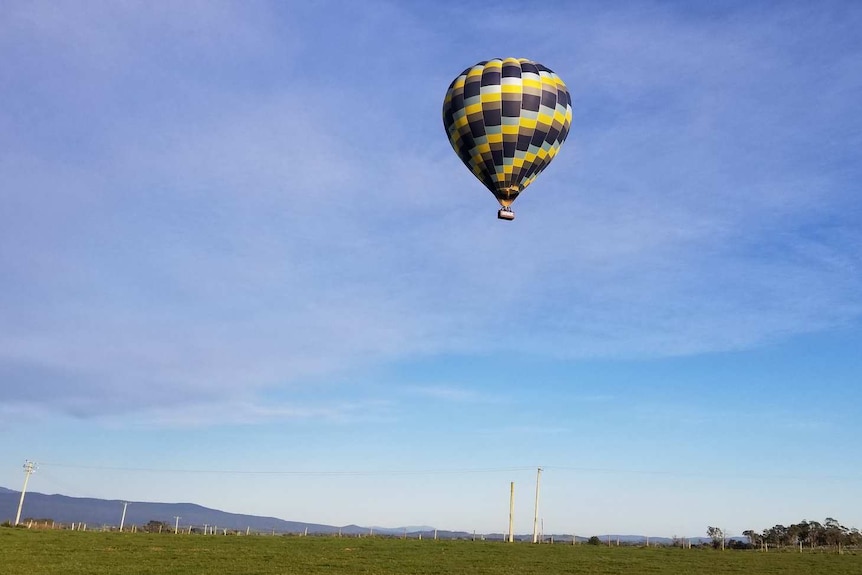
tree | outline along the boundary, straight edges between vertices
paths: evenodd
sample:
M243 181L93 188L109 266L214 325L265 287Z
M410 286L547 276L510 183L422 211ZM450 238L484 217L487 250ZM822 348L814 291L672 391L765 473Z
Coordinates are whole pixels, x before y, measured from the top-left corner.
M149 533L172 532L174 527L165 522L155 520L151 520L141 529Z
M809 536L808 540L812 548L816 546L825 545L825 533L824 528L818 521L811 521L808 523L809 529Z
M762 545L763 537L759 534L753 530L750 529L742 532L743 535L747 537L750 545L753 546L758 546Z
M711 538L712 540L713 547L717 549L720 548L724 549L724 534L723 530L717 527L708 526L707 531L707 536Z
M601 545L601 543L600 539L596 536L592 536L588 539L587 544L589 545L593 545L597 546Z
M812 533L810 524L805 520L804 520L798 524L792 525L790 529L794 538L795 543L799 544L800 546L809 541Z
M847 527L843 526L836 520L834 518L828 517L824 523L826 545L835 546L840 550L841 546L845 543L846 536L849 531Z

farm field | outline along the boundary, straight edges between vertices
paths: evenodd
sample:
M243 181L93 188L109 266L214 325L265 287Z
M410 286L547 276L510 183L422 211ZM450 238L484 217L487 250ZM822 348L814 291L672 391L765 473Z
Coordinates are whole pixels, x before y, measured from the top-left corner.
M148 574L196 574L313 575L317 574L374 575L444 575L653 574L738 574L755 575L780 574L857 575L862 572L862 554L770 552L693 549L555 545L505 544L500 542L411 540L368 538L173 535L0 529L0 572L5 575Z

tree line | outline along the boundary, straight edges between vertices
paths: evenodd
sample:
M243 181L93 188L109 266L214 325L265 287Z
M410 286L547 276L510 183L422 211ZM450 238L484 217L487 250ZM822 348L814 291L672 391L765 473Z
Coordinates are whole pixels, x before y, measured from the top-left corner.
M779 524L758 532L752 529L743 531L742 535L748 538L748 542L733 541L728 544L733 547L756 548L762 549L791 547L812 548L831 547L841 549L845 547L857 547L862 546L862 535L858 528L841 525L836 519L829 517L822 522L803 520L797 523L787 526ZM724 547L727 537L723 530L710 526L707 530L707 534L712 540L714 547Z

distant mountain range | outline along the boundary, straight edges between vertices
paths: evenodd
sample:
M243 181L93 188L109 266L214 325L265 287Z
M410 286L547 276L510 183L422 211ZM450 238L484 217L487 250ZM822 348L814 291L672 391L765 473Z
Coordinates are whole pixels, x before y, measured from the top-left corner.
M294 533L335 534L340 532L345 535L367 534L372 533L380 535L402 535L406 532L416 538L420 532L433 536L434 528L427 526L413 526L393 528L377 527L364 527L356 525L337 526L284 520L278 518L225 512L190 503L133 502L128 503L125 519L125 526L143 525L151 521L160 521L173 526L178 515L180 526L201 528L205 525L231 530L249 530L257 532ZM91 528L120 525L124 501L73 497L56 494L51 495L27 491L21 518L51 519L59 523L85 523ZM0 486L0 521L14 522L20 497L20 492ZM438 536L444 538L468 537L467 532L439 531Z
M355 525L336 526L285 520L278 518L232 513L187 503L128 502L125 520L125 526L144 525L151 521L159 521L173 527L178 515L180 526L186 529L190 526L201 530L205 525L228 530L262 532L320 534L366 535L372 533L376 535L419 537L429 538L434 536L436 528L428 526L412 526L389 528L376 526L366 527ZM27 491L21 518L51 519L60 524L85 523L90 529L119 525L124 501L74 497L57 494L51 495ZM21 492L0 486L0 522L14 521ZM436 535L442 539L468 539L473 537L494 540L503 540L503 533L476 534L460 531L437 530ZM627 544L644 542L645 536L607 534L598 536L603 544L607 542ZM553 538L555 542L572 542L572 534L544 534L546 540ZM652 544L668 545L672 543L671 538L649 537ZM532 541L532 534L526 535L515 535L518 541ZM577 536L577 542L585 542L587 537ZM706 538L691 538L693 544Z

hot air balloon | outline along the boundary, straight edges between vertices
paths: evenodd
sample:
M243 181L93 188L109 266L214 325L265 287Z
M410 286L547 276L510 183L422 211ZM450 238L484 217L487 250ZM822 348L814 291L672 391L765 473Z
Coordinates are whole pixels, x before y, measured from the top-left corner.
M552 71L541 64L527 59L505 58L480 62L462 72L449 86L443 105L443 122L451 145L462 161L497 199L502 207L498 212L498 219L514 220L511 204L518 196L554 158L568 133L572 118L571 97L563 81Z

